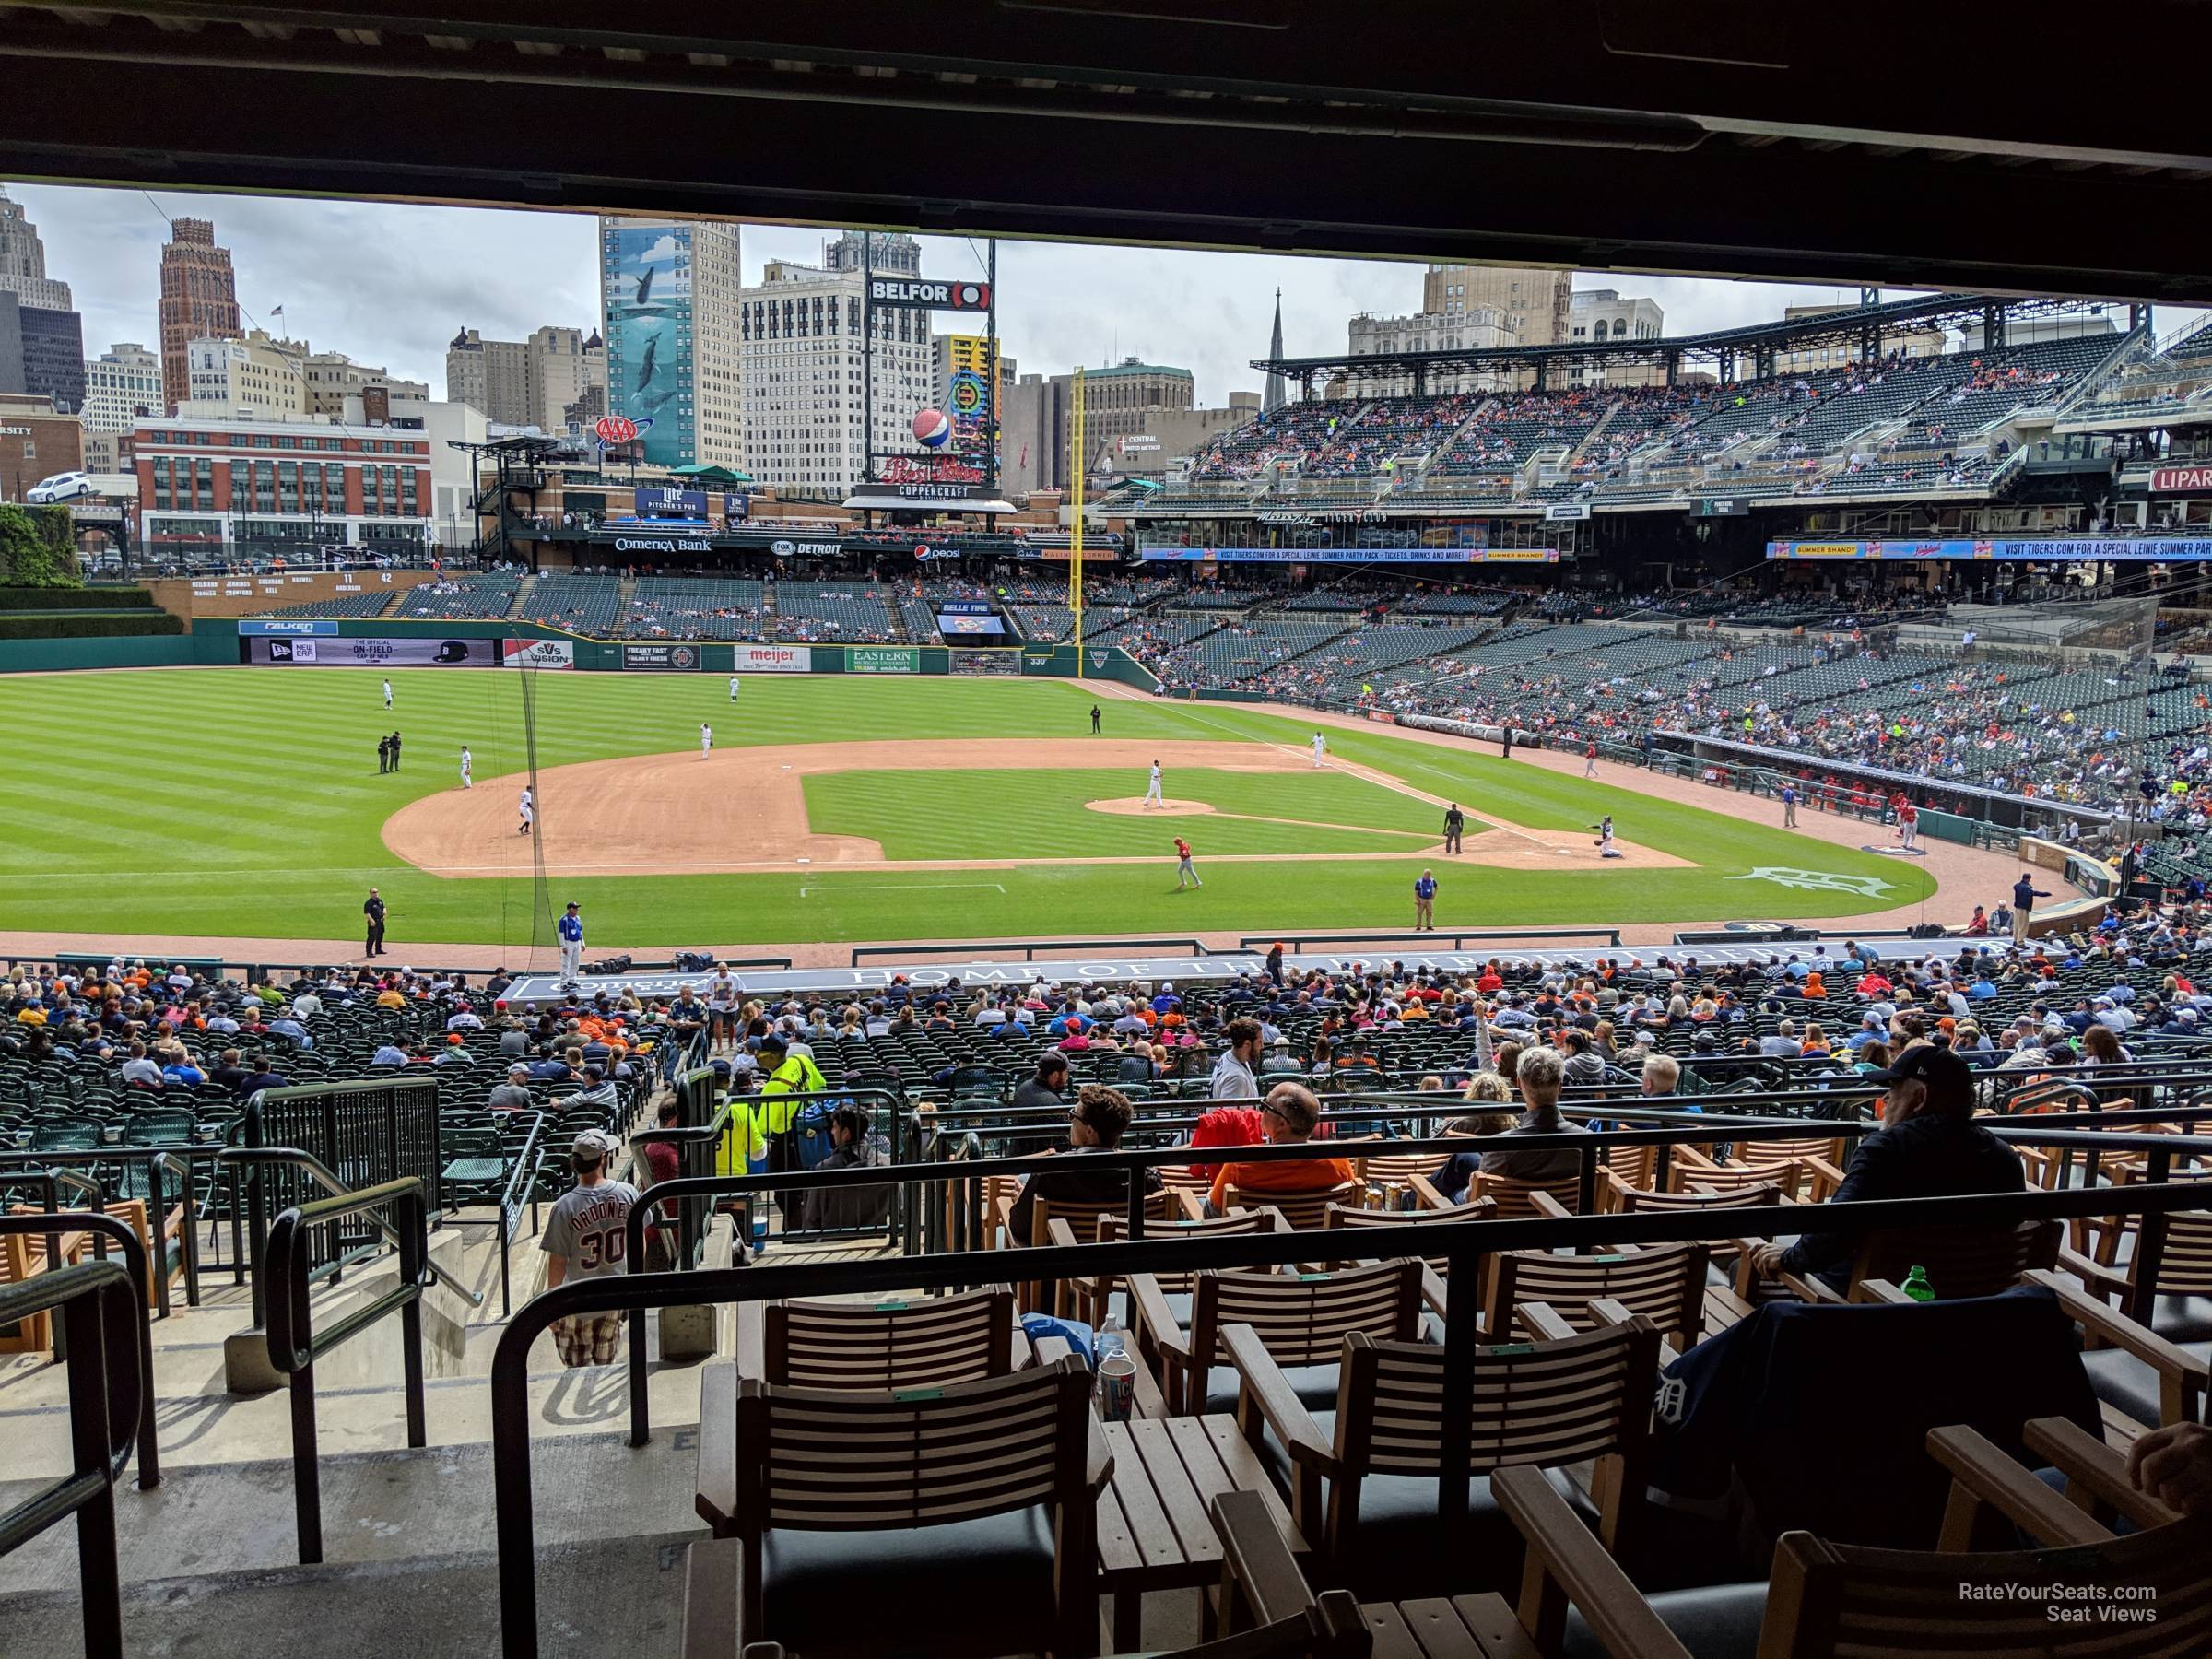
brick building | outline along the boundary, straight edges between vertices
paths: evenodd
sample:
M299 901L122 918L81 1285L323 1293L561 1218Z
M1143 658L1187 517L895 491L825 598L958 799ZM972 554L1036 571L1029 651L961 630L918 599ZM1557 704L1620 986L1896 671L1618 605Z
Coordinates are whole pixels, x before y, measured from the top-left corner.
M193 420L171 417L138 421L132 433L142 535L149 550L217 542L240 546L418 545L428 539L433 500L430 441L421 429L347 426L320 421Z
M57 412L50 397L0 394L0 500L20 503L26 491L48 477L83 468L82 427L76 417Z
M171 221L171 236L161 255L158 315L166 405L171 408L191 397L188 347L194 340L242 338L230 252L216 244L211 221L184 218Z

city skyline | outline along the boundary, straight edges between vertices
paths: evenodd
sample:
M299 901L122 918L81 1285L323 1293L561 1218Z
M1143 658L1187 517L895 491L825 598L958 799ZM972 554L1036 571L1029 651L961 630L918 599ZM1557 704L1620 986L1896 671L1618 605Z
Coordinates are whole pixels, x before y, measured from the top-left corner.
M444 390L444 349L459 328L477 327L488 337L523 338L543 324L590 328L600 323L597 220L591 215L8 183L9 193L39 224L53 273L74 286L88 358L115 342L156 340L159 253L171 218L209 218L237 265L240 307L250 327L282 306L281 330ZM1029 371L1055 373L1136 358L1191 369L1200 406L1219 406L1232 391L1260 391L1263 377L1246 365L1265 352L1279 286L1286 350L1296 356L1342 351L1353 315L1413 313L1421 304L1423 264L1063 243L1004 241L1000 245L1000 342ZM1577 289L1609 287L1658 302L1671 335L1779 318L1785 306L1854 302L1853 288L1588 271L1574 277ZM742 241L744 282L756 283L769 260L816 264L832 230L747 223ZM981 276L985 246L965 238L922 237L924 273L947 278ZM2159 312L2160 335L2204 313L2174 308Z

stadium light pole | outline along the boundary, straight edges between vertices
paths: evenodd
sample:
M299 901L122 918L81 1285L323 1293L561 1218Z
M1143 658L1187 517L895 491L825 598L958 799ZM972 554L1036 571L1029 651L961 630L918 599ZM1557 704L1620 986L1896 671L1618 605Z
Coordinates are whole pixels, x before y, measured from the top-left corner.
M1071 596L1074 618L1074 641L1077 655L1077 666L1079 676L1082 665L1084 606L1082 596L1085 482L1084 453L1085 449L1085 372L1079 366L1073 376L1071 423L1071 500L1073 512L1071 529Z

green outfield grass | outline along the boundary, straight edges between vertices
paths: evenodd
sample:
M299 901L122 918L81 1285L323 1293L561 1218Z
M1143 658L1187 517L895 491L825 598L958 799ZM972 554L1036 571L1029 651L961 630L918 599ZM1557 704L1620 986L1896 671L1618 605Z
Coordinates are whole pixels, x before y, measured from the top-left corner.
M1435 808L1347 775L1169 770L1169 791L1236 813L1148 821L1085 811L1086 800L1141 795L1142 774L1083 767L1090 694L1053 680L750 676L734 710L720 675L538 675L535 680L539 766L696 748L700 721L713 722L717 747L867 739L1067 735L1066 770L1006 773L853 771L811 775L805 785L816 830L875 837L891 858L1161 856L1147 865L1039 865L989 872L830 869L789 875L560 877L549 895L524 880L435 878L398 861L382 844L380 826L406 802L455 783L459 747L471 746L479 787L525 766L522 677L503 671L394 670L396 709L387 717L373 670L206 669L0 678L1 929L292 937L352 936L369 883L390 901L392 942L529 942L543 901L583 903L595 946L730 945L814 940L1382 928L1409 924L1412 869L1405 860L1206 862L1208 853L1401 850L1436 830ZM1525 871L1440 864L1440 925L1560 924L1855 913L1923 898L1932 886L1923 869L1780 831L1771 805L1715 795L1716 811L1681 806L1475 751L1411 741L1379 728L1329 731L1334 752L1427 791L1568 840L1610 811L1625 838L1690 861L1694 868L1636 872L1578 865ZM1225 704L1112 700L1104 704L1106 737L1279 742L1302 755L1311 726ZM1794 889L1743 877L1758 866L1807 869L1885 882L1877 893ZM1176 894L1169 839L1180 830L1198 846L1204 892ZM375 741L396 725L405 738L403 771L377 773ZM1341 831L1264 823L1271 817L1363 827ZM547 853L559 857L559 824L547 824Z
M1199 854L1405 853L1439 841L1441 818L1437 807L1360 778L1335 771L1266 775L1178 766L1164 777L1172 798L1209 804L1214 815L1128 817L1088 810L1086 802L1141 798L1146 779L1131 771L856 771L809 775L804 783L809 826L818 832L874 838L889 859L1162 856L1181 834Z

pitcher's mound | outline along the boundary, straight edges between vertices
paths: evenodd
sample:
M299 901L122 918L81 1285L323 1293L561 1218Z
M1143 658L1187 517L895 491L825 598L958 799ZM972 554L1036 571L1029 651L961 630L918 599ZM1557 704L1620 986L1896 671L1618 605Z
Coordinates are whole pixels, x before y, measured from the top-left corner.
M1192 816L1213 814L1216 809L1208 803L1188 800L1172 800L1147 806L1143 797L1127 797L1111 800L1098 800L1086 803L1086 809L1110 814L1132 816Z

